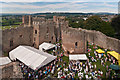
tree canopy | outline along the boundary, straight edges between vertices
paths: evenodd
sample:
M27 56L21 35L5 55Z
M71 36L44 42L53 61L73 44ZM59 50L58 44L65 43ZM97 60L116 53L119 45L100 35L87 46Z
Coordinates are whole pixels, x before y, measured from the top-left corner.
M113 28L114 28L118 35L119 33L120 35L120 15L116 16L118 17L113 18L111 24Z
M113 27L111 26L110 22L106 22L102 20L99 16L92 16L90 17L85 21L81 19L77 20L79 19L69 19L69 23L71 27L76 28L83 28L89 30L96 30L101 32L108 36L113 37L114 37L115 31ZM77 23L75 22L78 21ZM119 19L119 21L120 21L120 20Z
M85 21L85 29L92 30L96 30L101 32L107 35L108 36L109 36L113 37L115 32L114 33L114 28L111 26L109 22L106 22L102 20L99 16L93 16L89 18L87 18L89 19Z

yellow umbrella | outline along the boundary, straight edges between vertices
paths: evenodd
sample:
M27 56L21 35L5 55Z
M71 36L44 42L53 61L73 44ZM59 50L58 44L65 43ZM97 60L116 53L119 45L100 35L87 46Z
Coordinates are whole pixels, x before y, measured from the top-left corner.
M108 53L114 57L120 62L120 54L114 51L110 51L106 52Z
M106 52L101 49L97 49L96 52L99 53L104 53Z
M118 61L119 66L120 65L120 61Z

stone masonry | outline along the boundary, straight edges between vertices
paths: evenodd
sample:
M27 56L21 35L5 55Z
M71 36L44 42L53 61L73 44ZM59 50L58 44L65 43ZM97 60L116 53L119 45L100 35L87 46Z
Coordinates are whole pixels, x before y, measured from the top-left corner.
M23 25L20 27L14 29L10 29L4 30L2 31L3 37L2 36L3 42L2 46L3 48L3 52L8 52L13 49L20 45L24 45L35 46L33 47L38 48L40 44L44 42L55 43L61 40L62 42L62 48L64 49L65 53L65 55L67 55L71 53L78 53L82 54L87 52L87 41L90 42L92 42L104 48L111 49L112 49L120 53L120 40L113 38L109 37L98 31L91 30L87 30L79 28L72 28L68 26L68 21L65 21L65 17L63 16L53 16L53 19L47 19L38 17L26 16L28 15L24 16L23 17Z

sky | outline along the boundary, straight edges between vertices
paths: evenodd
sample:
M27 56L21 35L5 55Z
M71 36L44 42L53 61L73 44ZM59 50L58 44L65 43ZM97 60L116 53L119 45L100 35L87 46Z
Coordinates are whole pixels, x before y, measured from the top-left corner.
M76 12L76 13L80 12L85 13L89 13L94 12L92 13L102 12L117 13L118 13L118 4L119 0L57 0L57 3L56 1L55 3L56 0L0 0L0 13L30 13L28 14L36 13L51 12Z
M55 1L60 2L118 2L120 0L0 0L0 1L9 2L57 2Z

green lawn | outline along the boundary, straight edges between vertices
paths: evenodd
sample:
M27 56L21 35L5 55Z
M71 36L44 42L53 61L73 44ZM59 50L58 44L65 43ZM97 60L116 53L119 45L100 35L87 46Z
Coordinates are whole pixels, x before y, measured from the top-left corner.
M100 62L100 60L96 61L98 62L92 62L92 64L96 64L97 67L96 68L97 71L99 69L103 71L103 78L105 78L106 68L107 64L109 67L111 64L111 62L107 61L105 64L105 66L102 66ZM88 45L89 47L90 49L91 47L91 51L89 52L91 56L93 56L95 58L94 52L95 50L92 45ZM97 45L98 49L100 49L99 45L98 47ZM113 73L116 71L112 70ZM88 53L86 54L87 56L88 58ZM105 54L106 55L107 55L106 51ZM105 49L100 48L103 50ZM103 58L105 58L104 56ZM109 50L108 49L108 51L109 51ZM90 59L90 61L91 61L91 60Z
M97 67L96 68L97 72L99 68L101 70L103 71L103 75L102 78L105 78L106 70L106 65L110 66L109 65L112 63L108 61L105 63L105 66L102 66L99 59L98 61L97 59L97 62L92 62L92 65L96 64ZM64 61L65 61L67 65L64 67L68 67L69 61L69 57L65 56L62 57L63 61L63 62L59 63L56 63L61 65L65 62ZM89 52L92 54L89 54L95 58L94 51L96 50L92 48L94 47L90 45L89 44L90 47L89 48L93 49ZM55 74L53 75L54 77L57 76L58 71L55 71ZM77 73L75 76L76 80L78 77ZM112 74L113 73L116 71L112 70ZM86 54L87 56L88 58L88 53ZM99 45L98 48L100 48ZM106 55L108 54L106 53L105 53ZM64 68L60 69L63 70L63 69ZM82 72L84 72L83 69ZM59 56L58 55L58 57L59 57ZM104 57L103 56L103 58L104 58ZM91 60L90 59L90 61L91 61ZM84 64L84 61L83 62ZM68 73L69 73L69 72L68 71Z
M23 23L22 22L15 22L14 25L18 25Z
M11 25L11 27L9 26L4 26L0 27L1 29L2 27L2 30L13 28L15 28L19 26L20 25Z

